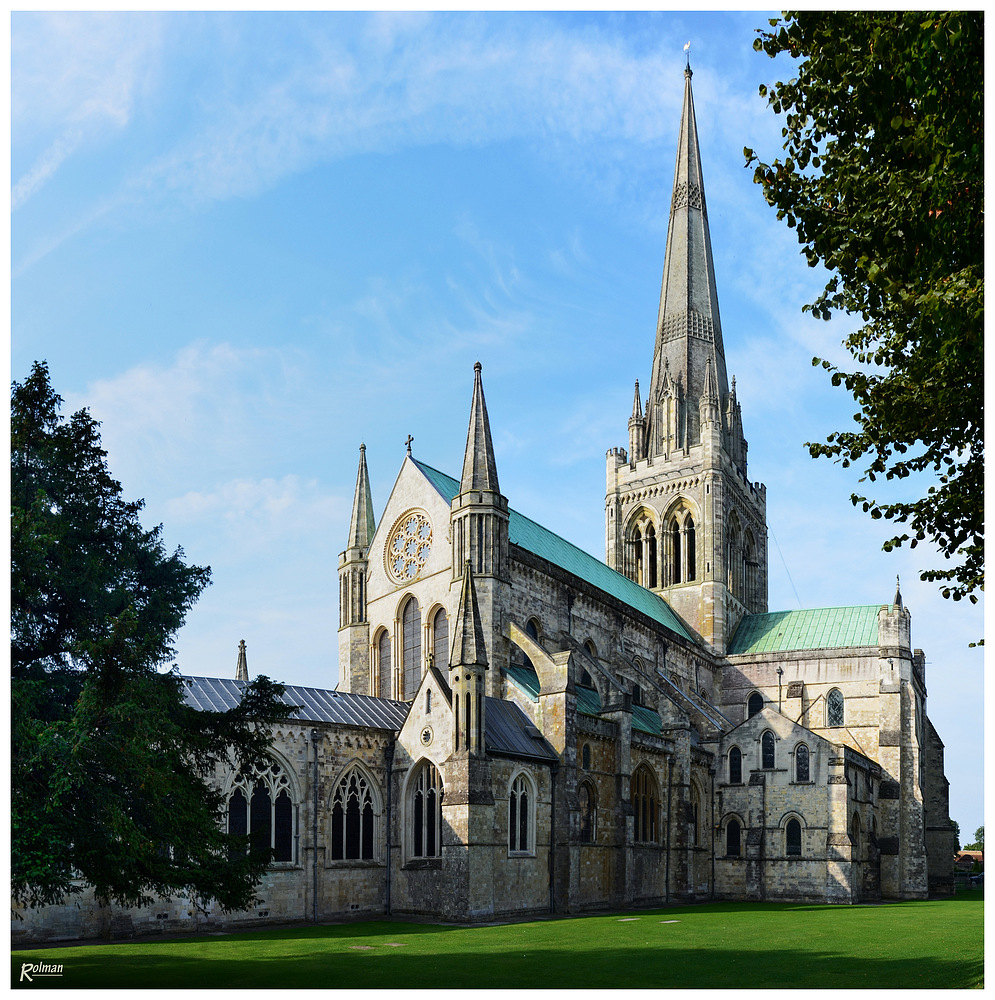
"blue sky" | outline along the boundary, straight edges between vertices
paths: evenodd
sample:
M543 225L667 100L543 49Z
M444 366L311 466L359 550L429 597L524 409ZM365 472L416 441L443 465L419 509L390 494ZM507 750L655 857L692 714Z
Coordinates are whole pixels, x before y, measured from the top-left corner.
M605 449L626 443L633 379L649 380L682 90L683 45L688 39L727 363L737 382L753 478L767 484L771 610L889 602L899 573L916 645L927 650L928 710L945 744L952 814L968 836L982 821L982 653L967 644L983 634L982 611L945 601L917 576L929 552L880 552L889 529L850 506L855 472L809 458L803 444L849 424L855 404L810 362L814 354L840 363L851 320L815 321L800 311L825 279L801 259L793 232L777 221L743 166L743 146L776 156L781 124L757 95L758 84L789 76L790 68L752 51L764 14L706 14L86 14L16 13L11 19L12 378L22 381L34 359L45 359L68 411L85 405L100 422L110 465L129 497L145 497L148 524L163 522L167 541L213 569L213 581L177 638L178 663L185 674L233 676L239 639L247 641L250 669L292 683L333 686L337 679L337 558L345 543L359 444L365 441L378 516L413 435L415 457L459 475L475 361L481 360L502 488L513 507L602 557Z

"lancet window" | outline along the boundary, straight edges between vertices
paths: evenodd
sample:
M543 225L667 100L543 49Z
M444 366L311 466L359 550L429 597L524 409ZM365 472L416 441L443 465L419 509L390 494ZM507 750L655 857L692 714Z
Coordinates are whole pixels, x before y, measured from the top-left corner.
M656 842L659 800L656 782L647 765L640 765L633 774L632 783L632 803L634 815L634 838L636 842Z
M402 652L403 700L413 699L421 680L421 621L419 605L413 596L405 604L402 613Z

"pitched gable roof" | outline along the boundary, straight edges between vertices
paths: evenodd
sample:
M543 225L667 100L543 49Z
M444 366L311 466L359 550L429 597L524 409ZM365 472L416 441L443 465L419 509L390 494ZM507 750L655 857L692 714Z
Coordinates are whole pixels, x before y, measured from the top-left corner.
M671 607L662 598L612 569L604 563L530 519L509 508L509 541L561 568L670 629L687 640L697 643L691 633ZM459 483L451 477L417 460L411 459L443 498L450 504L459 492Z
M814 649L871 646L878 646L878 615L881 605L846 607L774 612L744 616L729 645L728 655Z

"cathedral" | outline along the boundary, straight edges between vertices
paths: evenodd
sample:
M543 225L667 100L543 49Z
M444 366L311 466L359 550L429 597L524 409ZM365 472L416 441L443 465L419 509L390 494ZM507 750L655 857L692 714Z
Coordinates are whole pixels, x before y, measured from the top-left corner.
M825 903L920 899L952 891L953 841L941 742L926 713L925 654L911 645L911 618L899 593L882 605L769 611L765 486L750 479L740 403L727 372L688 66L651 374L645 394L636 381L626 443L607 449L604 563L514 510L501 490L479 362L474 368L465 456L457 479L407 454L379 521L374 515L365 448L361 445L348 538L339 562L339 682L335 691L288 686L285 701L302 707L293 721L274 729L272 767L249 780L218 772L227 800L227 828L273 850L254 910L237 914L198 910L179 898L134 911L72 903L15 920L15 938L43 940L395 915L465 922L715 900L771 900ZM206 709L233 708L249 678L243 642L232 679L186 677L188 702Z

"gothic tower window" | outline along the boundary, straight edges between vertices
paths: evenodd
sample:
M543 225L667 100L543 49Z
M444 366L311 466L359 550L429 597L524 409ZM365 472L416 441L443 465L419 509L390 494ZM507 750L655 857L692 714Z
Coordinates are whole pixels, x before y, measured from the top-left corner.
M762 760L761 767L767 770L775 768L775 739L773 733L768 730L764 732L761 738L761 756Z
M579 837L581 843L593 843L596 838L596 793L592 784L588 781L584 781L580 784L578 793L580 826Z
M801 824L796 818L789 819L785 827L785 838L786 854L789 856L801 856Z
M355 766L346 772L337 784L332 796L331 823L332 860L374 860L377 840L377 824L380 812L372 783L363 771Z
M509 796L509 853L533 853L535 797L530 781L524 773L520 773L512 783Z
M756 557L756 548L752 533L748 528L744 535L742 554L742 564L741 577L743 581L741 599L744 604L752 605L755 600L757 585L757 573L758 565Z
M737 819L731 819L727 822L726 829L726 856L731 857L739 857L741 854L741 826Z
M412 858L441 857L441 809L444 791L440 775L436 766L429 761L424 761L420 766L412 783L409 801L409 841Z
M634 815L634 841L655 843L657 839L657 818L659 798L655 779L647 765L640 765L633 774L632 783L632 803Z
M234 782L228 796L228 834L249 836L249 848L254 853L269 853L273 862L291 862L295 860L297 808L296 793L286 768L275 760L268 768L252 777L244 777Z
M753 692L748 699L747 708L747 717L751 718L762 710L764 702L762 694L758 692Z
M696 546L695 525L692 517L688 515L685 521L684 527L686 558L686 580L691 581L697 578L696 565Z
M630 519L626 530L625 541L626 556L625 561L625 572L628 577L643 586L651 589L660 586L660 564L658 540L652 512L646 508L640 508Z
M393 697L392 686L391 657L391 649L390 636L387 629L381 629L378 636L375 646L377 653L378 683L379 689L378 693L381 698L389 699Z
M844 698L841 692L837 689L832 689L827 696L826 701L826 723L827 727L842 727L844 724Z
M809 750L806 744L801 743L796 747L795 754L795 781L801 783L806 783L810 781Z
M658 587L657 574L657 543L655 529L651 523L647 528L644 542L647 552L647 587L651 589Z
M678 583L682 581L681 564L681 528L676 516L671 519L669 527L670 543L670 578L672 583Z
M444 608L440 608L436 613L433 619L432 629L433 635L433 657L435 666L440 669L445 677L449 664L449 632L448 617Z
M742 547L740 523L738 516L734 510L729 519L729 525L726 547L727 586L732 596L738 600L742 600Z
M742 755L741 750L737 747L733 747L729 752L729 782L732 784L742 784Z
M414 697L421 679L421 622L419 604L413 596L405 603L402 615L402 649L403 691L402 700L409 700Z

